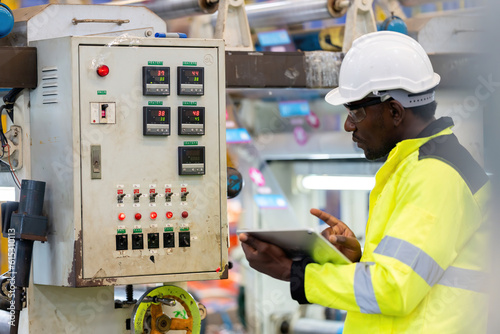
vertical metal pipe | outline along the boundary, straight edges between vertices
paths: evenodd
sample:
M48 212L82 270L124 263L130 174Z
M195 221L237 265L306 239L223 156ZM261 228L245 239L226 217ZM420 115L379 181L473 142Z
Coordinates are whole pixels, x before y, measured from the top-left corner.
M19 213L27 213L31 215L39 216L42 215L43 202L44 198L45 188L45 182L36 181L32 180L22 180L21 189L19 209Z
M41 216L42 212L45 188L45 182L29 180L22 180L18 214L27 214L33 216ZM16 240L15 255L15 282L16 287L28 287L29 281L33 244L33 240L24 240Z
M9 320L10 330L10 334L18 334L20 313L22 309L23 303L24 292L24 288L16 287L15 290L14 294L12 297L14 300L14 305L13 310L10 310L10 315L11 315Z
M15 250L15 264L11 271L11 282L15 287L11 313L10 330L10 334L18 334L20 312L23 307L23 303L25 295L24 288L28 287L30 273L33 245L34 240L25 240L20 236L16 235ZM29 180L22 180L18 214L29 216L41 216L43 206L45 187L45 182Z

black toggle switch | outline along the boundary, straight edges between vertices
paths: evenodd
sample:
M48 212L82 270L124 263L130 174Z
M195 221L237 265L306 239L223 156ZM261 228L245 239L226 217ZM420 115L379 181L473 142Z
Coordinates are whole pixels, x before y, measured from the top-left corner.
M139 200L142 195L142 193L135 193L134 196L134 203L139 203Z
M117 197L118 203L123 203L123 200L126 195L127 194L118 194Z

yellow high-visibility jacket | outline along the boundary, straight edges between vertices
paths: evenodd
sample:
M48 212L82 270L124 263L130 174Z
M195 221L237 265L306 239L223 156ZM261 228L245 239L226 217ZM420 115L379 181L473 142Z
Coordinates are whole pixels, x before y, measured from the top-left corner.
M442 334L447 333L485 333L487 320L486 275L487 262L485 249L488 239L485 214L490 184L484 171L460 143L450 129L453 125L451 118L443 117L433 122L416 138L400 142L390 153L386 162L377 173L375 186L370 195L369 218L367 224L364 250L360 262L346 265L328 264L321 265L304 261L297 261L292 264L291 283L292 297L300 303L313 303L348 311L343 333L363 334L416 333Z

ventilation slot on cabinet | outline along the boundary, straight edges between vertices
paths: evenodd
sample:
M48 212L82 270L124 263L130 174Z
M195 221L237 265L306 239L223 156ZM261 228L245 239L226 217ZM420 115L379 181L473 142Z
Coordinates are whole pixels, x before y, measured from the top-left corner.
M51 104L58 103L58 69L54 65L50 67L42 67L42 93L43 97L42 104Z

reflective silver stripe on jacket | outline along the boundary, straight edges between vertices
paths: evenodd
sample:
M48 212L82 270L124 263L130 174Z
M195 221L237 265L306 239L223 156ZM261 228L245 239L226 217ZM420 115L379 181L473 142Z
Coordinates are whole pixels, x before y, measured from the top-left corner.
M465 269L451 266L445 271L441 268L438 263L422 250L406 241L397 238L386 236L379 244L373 253L375 253L394 258L409 266L431 286L438 284L449 287L459 288L476 292L484 292L487 285L487 274L480 271ZM360 262L356 264L354 279L354 290L356 301L362 313L375 314L380 314L381 312L375 296L370 269L375 264L372 262Z
M404 240L388 236L385 236L375 250L374 253L394 258L407 265L415 272L425 280L430 287L436 284L443 275L444 271L434 259L417 247Z
M487 291L488 287L488 278L486 273L481 271L472 270L455 267L448 267L443 276L437 284L443 285L449 287L459 288L476 292L483 293Z
M370 270L370 267L375 263L363 262L357 262L356 265L354 279L354 292L357 303L362 313L377 314L381 313L379 306L375 297Z

